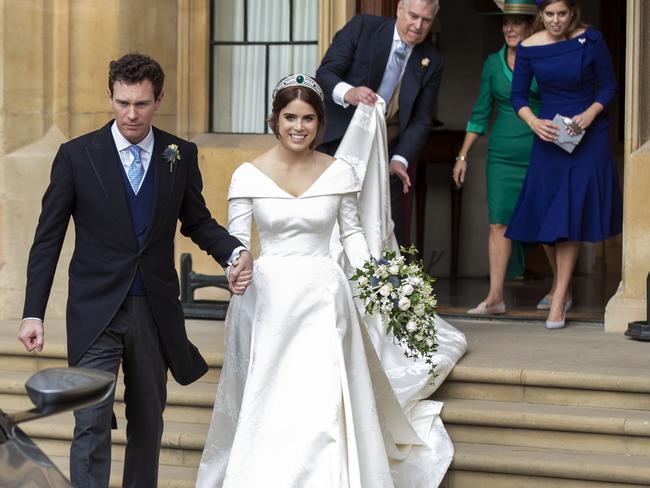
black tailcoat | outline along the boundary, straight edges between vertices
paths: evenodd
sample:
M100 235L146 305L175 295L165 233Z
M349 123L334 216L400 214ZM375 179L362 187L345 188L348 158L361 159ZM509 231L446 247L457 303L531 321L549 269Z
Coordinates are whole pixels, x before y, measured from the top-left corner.
M69 283L66 320L69 365L75 365L112 319L127 295L137 269L141 273L148 299L159 333L164 354L174 378L181 384L189 384L207 372L207 365L197 349L187 338L182 309L179 299L179 283L174 264L174 239L179 219L181 233L190 238L223 266L234 249L241 244L213 219L202 196L202 181L198 166L196 145L154 127L154 148L150 164L156 165L154 204L144 243L140 248L135 235L120 167L121 163L111 132L111 122L102 128L62 144L53 162L50 182L42 200L42 209L29 257L26 293L23 317L44 317L56 266L70 218L74 219L75 237L74 251L69 268ZM181 157L170 172L170 163L163 158L163 152L170 144L176 144Z

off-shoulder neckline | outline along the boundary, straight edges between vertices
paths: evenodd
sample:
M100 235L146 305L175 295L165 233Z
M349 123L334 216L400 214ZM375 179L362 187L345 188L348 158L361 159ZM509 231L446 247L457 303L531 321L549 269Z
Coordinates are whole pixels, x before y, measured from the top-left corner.
M247 161L242 164L248 165L255 169L259 173L268 180L278 189L293 199L299 199L305 196L323 177L339 160L339 158L335 158L320 174L308 187L308 188L299 195L295 195L281 187L274 179L252 163Z
M593 30L592 26L587 26L582 33L570 38L545 44L539 44L527 46L523 44L524 40L518 45L524 49L539 48L549 47L551 46L566 45L566 43L570 43L586 36L589 32Z

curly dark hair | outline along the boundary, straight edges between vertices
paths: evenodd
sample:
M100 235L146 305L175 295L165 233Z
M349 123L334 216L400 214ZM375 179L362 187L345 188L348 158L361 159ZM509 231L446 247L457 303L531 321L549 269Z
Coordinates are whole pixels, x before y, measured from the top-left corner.
M280 113L288 104L297 99L305 102L311 106L316 112L318 123L318 127L316 136L310 147L313 147L319 143L325 128L325 112L323 102L317 93L311 89L304 86L290 86L279 91L273 101L272 112L268 119L268 123L276 138L279 138L279 117Z
M152 83L154 91L155 100L158 100L162 92L165 75L159 63L153 59L146 55L135 52L125 54L116 61L112 60L109 64L108 87L112 97L113 93L114 82L121 81L127 84L133 84L148 80Z

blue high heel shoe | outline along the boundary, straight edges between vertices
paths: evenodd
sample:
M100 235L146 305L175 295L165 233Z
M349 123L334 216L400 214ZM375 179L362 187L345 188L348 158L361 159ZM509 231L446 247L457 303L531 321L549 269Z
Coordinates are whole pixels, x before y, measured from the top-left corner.
M572 300L568 300L568 301L564 303L562 320L558 321L552 321L546 320L545 327L550 330L554 330L564 328L566 324L566 315L568 311L572 304Z

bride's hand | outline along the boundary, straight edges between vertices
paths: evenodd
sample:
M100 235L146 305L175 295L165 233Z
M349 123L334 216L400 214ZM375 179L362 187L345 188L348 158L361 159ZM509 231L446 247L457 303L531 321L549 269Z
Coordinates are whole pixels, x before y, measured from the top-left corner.
M235 264L233 264L228 275L229 288L232 293L236 295L243 295L246 289L252 283L253 269L253 261L250 252L246 251L241 251L240 255Z

